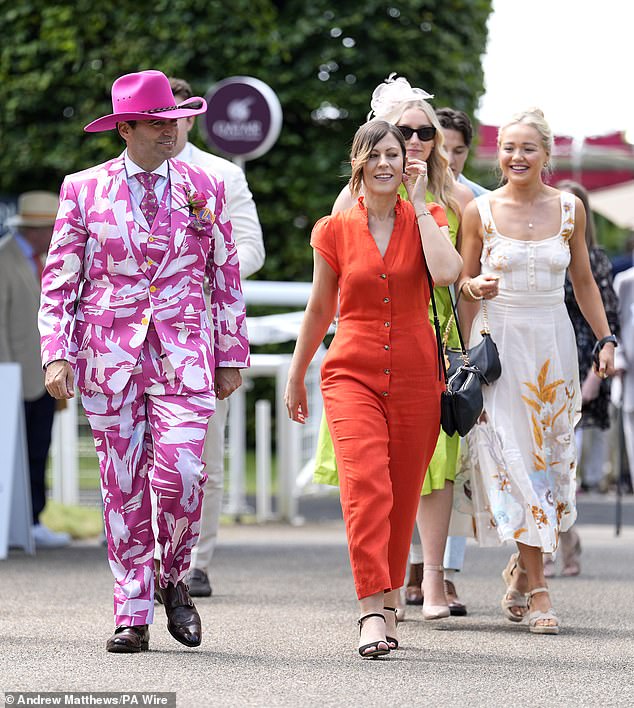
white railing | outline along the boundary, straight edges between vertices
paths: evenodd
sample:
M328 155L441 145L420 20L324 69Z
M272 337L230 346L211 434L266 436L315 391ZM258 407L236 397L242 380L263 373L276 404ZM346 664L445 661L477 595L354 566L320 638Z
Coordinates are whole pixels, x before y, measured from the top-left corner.
M304 427L288 420L283 398L291 354L252 354L250 368L242 372L245 384L230 397L228 428L228 473L223 511L233 516L254 512L259 521L276 518L296 523L299 498L310 488L312 476L309 472L312 468L322 407L319 385L319 366L326 350L321 347L308 371L307 388L311 415ZM79 431L83 417L77 397L68 402L67 408L56 415L51 452L53 498L65 504L77 504L79 500L79 462L85 437L80 438ZM256 489L255 510L247 505L245 470L246 440L246 393L255 377L272 377L275 381L275 401L277 476L276 510L273 515L271 504L272 481L271 476L271 407L268 401L256 401ZM243 286L246 304L305 308L310 292L311 283L244 281ZM304 311L296 312L246 318L252 345L296 340Z

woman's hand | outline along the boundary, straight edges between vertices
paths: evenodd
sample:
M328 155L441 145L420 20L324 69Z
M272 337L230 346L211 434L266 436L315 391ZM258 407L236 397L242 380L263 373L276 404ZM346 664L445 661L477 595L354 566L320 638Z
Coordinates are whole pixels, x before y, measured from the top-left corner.
M491 274L481 274L473 278L463 281L461 288L464 297L465 291L476 300L483 299L491 299L497 296L499 292L499 276Z
M287 382L284 398L289 417L293 421L304 424L308 416L307 394L304 381L295 381L290 378Z
M415 208L416 213L426 210L426 194L428 182L427 169L427 165L425 161L415 158L408 158L406 164L405 171L403 177L403 182L407 191L409 200Z
M614 359L614 344L611 342L607 342L601 349L599 353L599 365L598 370L594 364L593 367L599 377L604 379L615 374Z

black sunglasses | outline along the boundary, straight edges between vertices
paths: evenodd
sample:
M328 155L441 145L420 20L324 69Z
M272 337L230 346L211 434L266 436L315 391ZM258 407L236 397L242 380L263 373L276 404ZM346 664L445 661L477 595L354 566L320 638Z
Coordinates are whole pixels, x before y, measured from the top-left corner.
M423 126L416 129L403 125L397 125L398 128L406 141L410 139L415 132L422 142L430 141L434 139L437 131L435 126Z

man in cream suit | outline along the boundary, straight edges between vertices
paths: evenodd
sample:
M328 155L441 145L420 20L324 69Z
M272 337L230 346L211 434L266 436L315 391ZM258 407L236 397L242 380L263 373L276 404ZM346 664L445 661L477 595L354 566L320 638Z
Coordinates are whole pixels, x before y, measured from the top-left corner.
M70 544L70 537L65 533L57 533L46 527L39 518L46 504L45 470L49 452L56 401L46 392L40 360L40 345L37 323L40 295L40 283L44 257L49 246L58 205L57 194L41 191L30 191L19 196L17 214L6 221L13 233L0 241L0 362L18 362L21 367L30 479L33 539L37 548L58 548Z
M243 171L240 167L229 161L201 150L188 142L188 135L194 125L194 116L178 119L178 132L175 158L200 167L209 175L220 177L224 182L228 214L233 228L233 237L237 247L241 279L247 278L261 268L264 262L265 252L262 233L256 208ZM199 539L192 553L192 559L188 582L192 597L211 596L212 590L208 574L217 539L224 488L224 453L225 429L228 410L228 400L217 401L215 415L210 419L204 454L205 470L208 476L205 488ZM192 98L193 92L186 80L170 77L170 85L178 103Z
M239 369L248 366L249 355L237 254L226 209L224 182L173 158L176 145L177 119L206 111L206 102L197 96L177 106L166 75L156 71L145 71L122 76L112 84L113 112L87 125L88 132L116 129L127 145L122 156L66 178L62 186L58 216L43 277L40 328L47 389L56 398L72 397L75 378L92 429L100 465L109 560L115 579L114 604L115 632L106 645L107 651L129 653L147 649L154 608L154 538L149 485L157 498L158 544L161 550L160 593L167 615L169 633L190 648L201 644L201 622L184 581L199 531L203 484L206 478L202 456L208 420L213 413L216 399L224 399L241 384ZM211 324L207 311L203 291L204 278L211 283Z

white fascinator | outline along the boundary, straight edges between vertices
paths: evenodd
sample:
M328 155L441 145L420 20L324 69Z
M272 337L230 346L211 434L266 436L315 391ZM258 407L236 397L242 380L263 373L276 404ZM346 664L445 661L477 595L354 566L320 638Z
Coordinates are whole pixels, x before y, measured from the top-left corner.
M426 93L423 89L412 87L405 77L396 77L396 73L391 73L385 81L375 88L370 102L371 110L368 116L368 120L374 117L381 117L386 116L393 112L396 107L403 103L411 101L432 99L435 95Z

